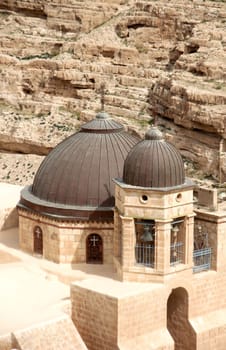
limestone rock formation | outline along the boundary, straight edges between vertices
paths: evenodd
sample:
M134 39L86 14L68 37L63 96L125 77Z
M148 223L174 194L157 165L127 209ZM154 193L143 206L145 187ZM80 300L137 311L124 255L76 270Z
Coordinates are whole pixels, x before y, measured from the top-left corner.
M150 123L155 119L160 124L168 139L179 148L188 165L197 170L202 179L214 178L218 182L226 182L226 133L225 128L226 98L226 4L222 1L183 0L159 1L140 1L130 0L104 1L52 0L47 2L43 0L2 0L0 4L0 107L1 113L0 136L0 161L0 180L23 184L31 182L33 172L29 175L21 170L21 174L8 176L8 171L3 164L9 166L19 159L19 164L34 163L34 168L55 144L78 129L81 123L92 118L100 108L100 89L102 82L106 84L105 108L109 113L119 118L130 131L142 136Z

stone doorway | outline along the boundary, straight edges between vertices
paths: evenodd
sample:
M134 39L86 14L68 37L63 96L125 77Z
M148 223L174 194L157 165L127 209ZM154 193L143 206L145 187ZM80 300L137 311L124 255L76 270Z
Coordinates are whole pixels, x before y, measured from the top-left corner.
M87 263L98 264L102 264L103 262L103 244L101 236L97 234L91 234L87 237L86 248L86 261Z
M37 225L34 229L34 253L36 254L43 255L43 234L42 229L38 226Z
M196 338L195 333L189 322L188 317L188 293L184 288L180 287L179 288L173 289L168 299L167 304L167 327L175 343L175 350L196 350Z

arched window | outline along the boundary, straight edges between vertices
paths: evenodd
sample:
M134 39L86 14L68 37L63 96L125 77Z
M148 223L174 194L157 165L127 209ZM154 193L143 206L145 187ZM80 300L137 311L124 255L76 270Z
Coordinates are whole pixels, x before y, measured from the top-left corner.
M34 253L38 254L43 255L43 234L42 230L39 226L35 226L33 233L34 241Z
M101 236L95 233L92 233L94 234L90 234L87 238L86 245L86 259L87 263L99 264L103 263L103 244Z

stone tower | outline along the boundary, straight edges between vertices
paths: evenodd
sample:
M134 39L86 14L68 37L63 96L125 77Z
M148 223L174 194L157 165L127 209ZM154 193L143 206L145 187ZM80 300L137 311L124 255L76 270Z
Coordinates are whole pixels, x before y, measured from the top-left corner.
M157 127L153 127L145 134L145 140L141 141L131 150L126 159L124 166L123 179L116 179L115 199L116 197L115 210L114 260L119 275L122 280L139 281L162 281L167 274L192 269L193 239L193 184L189 179L185 179L183 161L175 147L165 141L161 132Z

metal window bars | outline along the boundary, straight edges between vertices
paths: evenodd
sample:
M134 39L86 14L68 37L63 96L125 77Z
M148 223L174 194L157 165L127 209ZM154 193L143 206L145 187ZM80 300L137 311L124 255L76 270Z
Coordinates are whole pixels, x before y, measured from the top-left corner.
M193 264L194 262L193 268L193 272L195 273L200 272L211 269L211 263L212 249L210 248L202 248L204 249L194 250L193 253Z
M154 250L154 245L139 243L141 244L136 244L135 249L135 253L136 263L139 264L150 267L154 268Z
M200 224L194 237L194 241L193 262L193 273L201 272L207 270L211 269L211 264L212 250L209 246L208 238L208 234L207 232L203 232L202 227Z
M183 242L176 242L170 245L170 265L173 266L177 264L183 263L184 255L184 246Z

